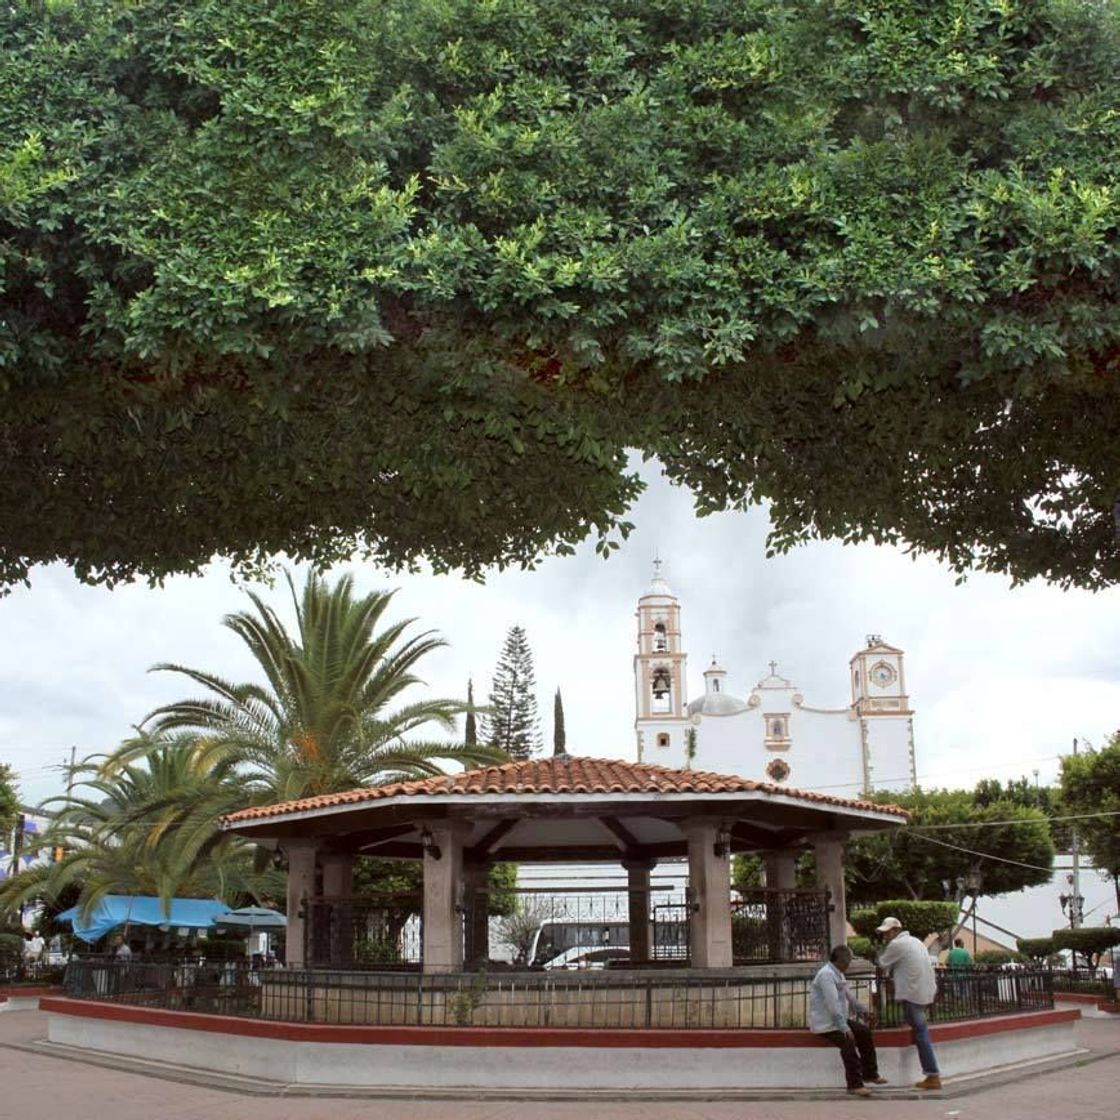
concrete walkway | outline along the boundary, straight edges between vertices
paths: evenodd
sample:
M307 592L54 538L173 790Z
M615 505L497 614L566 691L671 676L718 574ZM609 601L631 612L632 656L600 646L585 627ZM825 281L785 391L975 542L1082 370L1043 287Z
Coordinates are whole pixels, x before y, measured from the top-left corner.
M826 1116L831 1120L846 1120L867 1115L917 1120L936 1117L951 1120L1025 1120L1030 1117L1059 1117L1063 1120L1115 1120L1120 1079L1120 1020L1082 1020L1078 1026L1079 1044L1092 1052L1092 1059L1079 1066L1031 1076L1021 1080L949 1098L788 1101L557 1102L371 1099L283 1097L225 1091L50 1056L29 1047L46 1037L46 1016L36 1011L10 1011L0 1015L0 1115L16 1117L52 1115L111 1116L115 1120L214 1120L217 1115L237 1120L409 1120L525 1120L527 1112L536 1120L663 1120L808 1120ZM837 1060L838 1084L843 1072Z

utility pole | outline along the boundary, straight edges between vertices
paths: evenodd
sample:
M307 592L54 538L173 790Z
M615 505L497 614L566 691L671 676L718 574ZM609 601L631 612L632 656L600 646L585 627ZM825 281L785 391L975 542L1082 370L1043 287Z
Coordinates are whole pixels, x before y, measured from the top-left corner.
M1070 925L1072 929L1078 929L1082 924L1082 914L1083 900L1080 889L1079 840L1075 822L1071 829L1071 851L1072 863L1070 913ZM1078 754L1078 738L1073 738L1073 753L1076 758Z

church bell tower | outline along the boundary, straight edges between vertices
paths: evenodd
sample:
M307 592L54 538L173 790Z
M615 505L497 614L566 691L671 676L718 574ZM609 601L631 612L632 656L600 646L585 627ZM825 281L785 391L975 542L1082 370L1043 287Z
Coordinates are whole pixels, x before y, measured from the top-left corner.
M654 563L654 575L649 589L639 598L637 610L638 647L634 659L637 749L638 760L659 765L680 766L685 755L685 733L688 726L685 681L686 656L681 647L680 606L661 574L662 563L658 558Z

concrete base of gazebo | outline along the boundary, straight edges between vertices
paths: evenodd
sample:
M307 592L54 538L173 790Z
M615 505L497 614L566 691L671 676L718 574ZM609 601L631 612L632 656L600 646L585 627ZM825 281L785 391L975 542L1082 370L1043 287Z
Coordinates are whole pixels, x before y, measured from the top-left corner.
M276 1092L378 1091L416 1095L427 1093L567 1096L619 1092L641 1095L703 1094L707 1097L733 1096L746 1090L829 1091L843 1084L837 1051L803 1030L595 1030L464 1027L369 1027L247 1020L89 1001L50 998L41 1003L49 1015L48 1042L62 1051L140 1059L153 1064L150 1072L191 1070L256 1080ZM972 1074L1019 1074L1081 1058L1074 1036L1077 1011L1056 1010L933 1026L932 1031L950 1094ZM882 1071L896 1091L908 1089L920 1075L908 1029L887 1029L876 1033Z

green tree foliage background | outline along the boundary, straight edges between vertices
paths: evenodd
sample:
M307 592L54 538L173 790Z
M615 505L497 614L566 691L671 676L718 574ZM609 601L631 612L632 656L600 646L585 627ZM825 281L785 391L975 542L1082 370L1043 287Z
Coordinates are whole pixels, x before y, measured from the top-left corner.
M1115 184L1120 170L1117 5L1066 0L374 0L53 0L13 0L0 10L0 524L0 587L57 558L91 581L196 570L218 553L250 572L279 552L324 564L361 551L384 563L469 570L569 551L590 534L609 552L639 489L625 449L659 457L672 479L693 486L701 513L769 500L775 550L818 536L903 543L954 565L1096 587L1120 576L1113 512L1120 490L1120 315Z
M562 756L567 754L566 745L566 735L564 711L561 690L557 688L554 698L553 729L553 755Z
M0 763L0 837L8 838L18 819L20 805L18 787L13 770L8 764Z
M908 828L856 839L847 846L845 865L849 907L871 905L883 899L909 898L916 901L960 900L967 894L994 896L1049 882L1055 850L1048 819L1040 810L1002 800L978 805L973 790L917 791L875 795L874 800L899 804L912 814ZM966 884L975 877L975 892Z
M487 713L484 717L482 734L487 746L516 759L526 759L541 752L542 740L535 688L535 677L532 654L524 629L516 625L509 628L492 680Z
M1082 850L1089 855L1096 870L1112 878L1116 893L1117 907L1120 911L1120 732L1116 732L1104 747L1097 749L1089 748L1084 753L1062 757L1060 782L1063 801L1071 814L1091 814L1075 822Z

